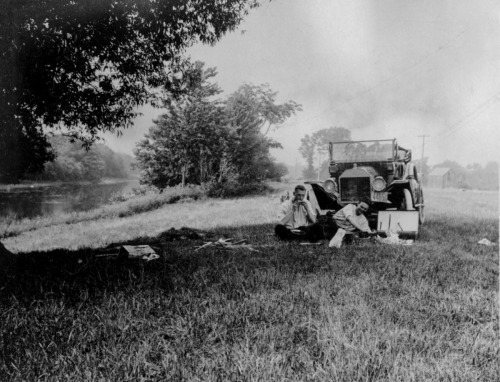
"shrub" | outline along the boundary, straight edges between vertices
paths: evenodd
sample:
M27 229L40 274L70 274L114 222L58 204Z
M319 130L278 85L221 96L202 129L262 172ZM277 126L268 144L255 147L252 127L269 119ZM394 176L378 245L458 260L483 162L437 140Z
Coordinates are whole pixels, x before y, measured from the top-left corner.
M261 182L244 183L240 183L235 181L228 181L219 183L215 182L209 182L204 185L205 192L208 197L226 198L233 197L239 197L243 196L259 194L264 193L271 190L269 186L265 183Z
M126 193L115 192L111 194L106 204L114 204L124 202L139 196L143 196L149 194L156 194L157 191L148 186L138 186L140 187L135 187L130 191Z
M127 196L126 195L119 192L113 192L109 198L108 200L108 204L113 204L126 201L127 200Z

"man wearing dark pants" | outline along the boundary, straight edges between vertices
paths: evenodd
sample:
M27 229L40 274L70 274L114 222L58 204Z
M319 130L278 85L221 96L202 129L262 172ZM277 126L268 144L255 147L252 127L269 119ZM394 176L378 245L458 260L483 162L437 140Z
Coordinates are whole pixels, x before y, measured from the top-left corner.
M308 240L312 242L318 241L324 237L322 228L319 224L315 224L316 216L309 201L305 199L306 191L304 185L297 185L293 194L293 199L284 201L280 207L278 213L278 224L275 228L275 235L281 240L294 240L299 239Z

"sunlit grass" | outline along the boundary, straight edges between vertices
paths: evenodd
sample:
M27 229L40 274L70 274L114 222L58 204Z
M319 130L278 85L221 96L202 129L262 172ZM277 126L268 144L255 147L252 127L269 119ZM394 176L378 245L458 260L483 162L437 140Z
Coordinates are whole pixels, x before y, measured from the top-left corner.
M279 204L279 191L267 196L249 197L240 199L209 199L196 201L191 199L173 204L169 204L145 213L136 213L129 216L119 218L115 217L81 221L70 224L58 223L25 232L16 236L3 239L3 244L10 250L16 252L25 252L46 250L58 248L76 249L86 247L95 248L102 247L114 242L124 241L139 237L153 237L166 230L172 228L188 227L205 230L209 230L224 226L238 227L250 224L264 224L274 222L277 208Z
M102 219L115 219L133 215L157 209L166 204L172 204L182 200L196 200L200 198L204 198L204 191L199 187L191 187L181 188L178 187L165 190L163 193L148 193L144 195L139 195L131 196L122 202L106 204L98 208L87 211L82 211L30 218L18 219L6 217L0 219L0 237L7 237L17 235L21 233L47 227L56 227L63 224L66 225L99 220Z

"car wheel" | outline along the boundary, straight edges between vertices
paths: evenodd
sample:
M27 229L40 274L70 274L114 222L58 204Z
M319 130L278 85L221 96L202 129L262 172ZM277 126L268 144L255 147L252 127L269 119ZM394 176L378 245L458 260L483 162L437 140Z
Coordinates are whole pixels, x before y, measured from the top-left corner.
M401 202L400 210L407 211L412 211L416 209L414 208L412 198L410 190L406 189L404 189L403 192L403 198Z

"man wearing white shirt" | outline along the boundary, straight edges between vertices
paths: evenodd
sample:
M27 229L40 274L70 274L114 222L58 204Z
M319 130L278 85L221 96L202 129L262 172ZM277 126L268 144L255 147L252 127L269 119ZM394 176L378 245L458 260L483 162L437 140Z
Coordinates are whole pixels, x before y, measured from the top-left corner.
M331 216L324 228L325 237L329 240L335 235L339 228L342 229L348 233L361 232L369 233L374 232L370 229L368 221L365 215L368 211L370 207L370 201L364 198L357 206L353 204L348 204Z
M368 212L369 206L366 201L362 201L356 206L352 204L347 205L332 216L338 228L341 228L348 232L354 232L358 231L371 233L372 231L369 226L367 218L363 215Z
M323 238L323 230L319 224L315 224L316 220L316 215L309 201L305 199L306 193L306 188L302 185L297 185L293 194L293 199L284 201L280 207L278 213L278 224L275 228L275 232L277 237L282 240L305 239L311 241L317 241Z

